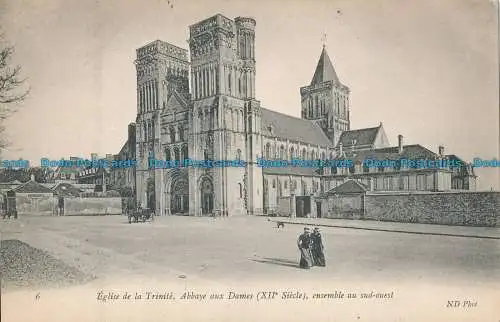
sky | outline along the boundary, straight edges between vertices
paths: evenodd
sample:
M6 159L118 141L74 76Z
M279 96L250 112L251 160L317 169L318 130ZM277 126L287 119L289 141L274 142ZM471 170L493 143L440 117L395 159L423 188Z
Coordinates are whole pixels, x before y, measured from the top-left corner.
M351 129L377 126L381 121L392 145L397 145L397 134L404 135L404 144L420 144L436 153L439 145L443 145L446 153L453 153L468 161L476 157L484 159L499 158L499 116L498 11L492 0L255 0L251 1L123 0L0 0L0 25L6 38L16 49L14 62L21 65L31 87L30 97L19 106L19 111L7 123L8 137L13 145L3 152L3 158L25 158L37 165L41 157L56 159L72 156L89 157L93 151L101 155L118 153L126 140L128 123L136 121L135 49L153 40L160 39L187 49L188 26L218 13L231 18L248 15L256 20L256 94L263 107L300 117L300 87L310 84L323 44L323 33L327 34L325 45L340 80L351 89ZM477 169L480 189L499 188L499 168Z

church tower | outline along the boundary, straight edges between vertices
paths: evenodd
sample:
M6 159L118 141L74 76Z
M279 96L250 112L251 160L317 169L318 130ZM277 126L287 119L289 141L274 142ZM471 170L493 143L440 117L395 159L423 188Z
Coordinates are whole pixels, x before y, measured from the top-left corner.
M189 208L192 215L201 215L213 213L228 215L255 213L262 209L262 175L261 168L254 166L257 157L261 155L260 112L260 104L255 98L255 21L251 18L237 18L232 20L219 14L190 26L190 38L192 105L189 130L190 159L199 160L243 160L244 167L211 167L207 168L189 167L191 197Z
M335 146L338 142L342 131L350 130L349 107L349 88L341 83L335 71L324 45L315 72L310 85L306 86L300 88L302 111L302 118L317 121Z
M174 91L189 100L189 62L186 50L160 40L156 40L136 50L137 98L136 143L137 162L136 167L136 179L137 205L145 208L154 209L156 213L161 214L160 198L156 198L163 185L161 179L160 170L150 166L149 161L156 158L163 159L161 139L161 113L169 108L168 102Z

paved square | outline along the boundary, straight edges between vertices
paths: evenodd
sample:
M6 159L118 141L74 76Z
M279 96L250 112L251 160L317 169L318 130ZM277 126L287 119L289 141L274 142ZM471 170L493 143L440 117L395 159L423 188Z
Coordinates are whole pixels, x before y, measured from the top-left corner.
M278 230L276 224L259 217L208 218L204 217L157 217L154 222L129 224L125 216L101 217L29 217L1 222L2 240L18 239L49 254L65 263L97 278L84 285L56 289L36 288L31 291L5 292L2 297L2 316L9 321L40 321L40 317L52 321L206 321L292 321L314 317L319 321L331 320L333 316L340 321L421 321L425 320L456 321L466 317L468 321L479 321L498 314L498 288L500 260L499 240L322 227L322 232L326 248L327 268L298 269L299 256L296 241L304 226L287 224ZM391 298L350 300L331 297L346 292L382 292ZM155 293L155 300L109 300L126 292ZM272 301L254 300L258 291L278 292L278 298ZM478 307L453 309L447 303L454 300L475 303ZM55 270L65 270L43 255ZM213 294L224 296L224 300L207 300ZM369 225L391 227L390 223L373 223ZM462 226L460 233L468 233L468 229ZM301 300L301 294L307 294L308 300ZM50 276L50 272L43 272L40 276ZM32 266L23 271L29 275ZM174 293L175 300L166 300ZM108 299L105 303L102 299L105 293ZM185 292L190 299L181 298ZM244 299L253 293L253 299Z
M500 281L500 240L396 233L322 227L322 232L326 249L327 268L316 267L309 271L300 270L297 266L299 257L296 241L304 226L299 225L287 225L279 229L263 217L235 217L214 219L205 217L156 217L153 222L129 224L125 216L107 216L103 217L26 217L18 221L2 222L2 239L19 239L33 246L47 251L68 264L101 278L125 275L140 275L161 277L171 273L223 283L238 281L242 279L260 281L264 279L321 281L325 279L363 281L387 280L393 282L413 280L423 282L447 284L490 284Z

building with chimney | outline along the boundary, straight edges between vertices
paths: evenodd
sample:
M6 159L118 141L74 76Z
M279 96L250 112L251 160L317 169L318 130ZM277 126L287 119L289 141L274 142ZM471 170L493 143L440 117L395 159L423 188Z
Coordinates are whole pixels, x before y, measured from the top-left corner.
M255 47L256 33L256 20L247 17L229 18L218 14L189 27L189 51L161 40L156 40L138 49L135 62L137 78L137 113L134 138L129 137L124 149L136 158L134 181L138 205L155 210L158 215L180 214L191 215L253 215L266 214L281 206L284 199L299 200L298 204L292 203L288 211L303 215L314 211L311 199L346 182L354 180L367 190L421 190L436 191L473 188L474 174L469 166L453 171L446 168L433 169L367 168L362 161L368 158L386 159L421 158L436 160L458 157L433 152L419 145L404 145L402 135L397 146L391 146L382 125L363 129L351 129L349 87L340 81L324 45L311 81L308 85L300 88L301 102L301 118L276 112L270 107L263 107L255 93L256 65ZM354 166L347 168L280 167L262 168L256 163L260 158L271 160L329 160L343 158L352 159ZM198 160L231 160L242 161L243 166L221 167L176 167L172 160L183 164L185 159Z

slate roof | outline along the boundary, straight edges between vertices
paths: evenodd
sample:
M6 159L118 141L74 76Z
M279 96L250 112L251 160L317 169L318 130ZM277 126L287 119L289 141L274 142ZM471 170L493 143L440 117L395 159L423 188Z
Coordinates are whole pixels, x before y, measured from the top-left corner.
M53 187L53 191L57 193L58 195L63 196L71 196L76 197L80 196L81 190L68 183L60 183Z
M340 194L359 193L363 193L369 190L365 185L355 180L348 180L340 185L328 191L327 194L333 194L335 193Z
M286 139L323 146L331 146L332 144L329 139L318 124L313 121L295 117L266 109L262 107L262 131L265 136L274 136L282 139ZM269 130L270 126L272 129L272 134Z
M361 162L367 159L388 160L411 159L433 159L438 157L437 154L420 145L417 144L413 145L409 145L403 146L403 150L401 154L398 151L398 147L392 147L369 150L361 151L357 151L353 153L346 153L346 158L353 160L353 162Z
M51 189L46 187L41 184L34 181L29 181L11 190L17 193L54 193Z
M344 146L352 146L354 141L356 142L354 145L370 145L374 144L377 134L381 126L380 124L378 127L359 129L355 130L345 131L341 134L339 141Z
M315 84L319 84L326 81L332 81L335 83L340 83L340 82L329 57L325 47L323 47L314 75L311 82L311 85Z

